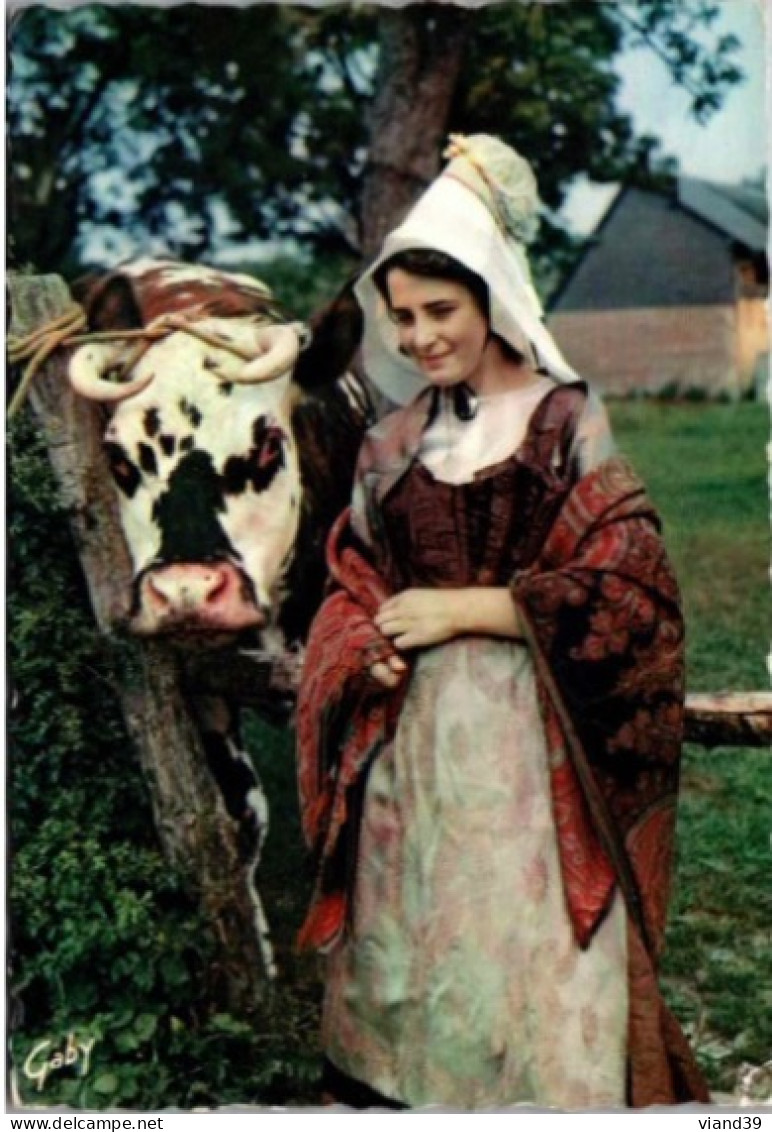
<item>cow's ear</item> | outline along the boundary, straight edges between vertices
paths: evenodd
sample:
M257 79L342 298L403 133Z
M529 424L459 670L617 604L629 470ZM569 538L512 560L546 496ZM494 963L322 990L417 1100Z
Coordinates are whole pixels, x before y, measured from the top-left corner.
M309 322L312 335L310 342L300 353L293 372L293 381L306 390L332 383L348 369L360 345L363 331L363 315L353 293L356 276L347 282L332 302L313 315Z
M142 316L130 281L125 275L113 274L108 276L86 276L74 282L71 287L72 295L85 309L89 327L93 331L135 329L143 327Z

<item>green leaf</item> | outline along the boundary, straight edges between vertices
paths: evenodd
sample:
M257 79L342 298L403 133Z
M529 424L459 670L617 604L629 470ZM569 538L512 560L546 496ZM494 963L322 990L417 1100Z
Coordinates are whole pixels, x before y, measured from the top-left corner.
M138 1038L142 1041L148 1041L156 1031L159 1020L158 1016L147 1013L142 1013L136 1018L133 1024L133 1029Z
M116 1092L120 1086L120 1081L117 1075L111 1072L103 1072L90 1084L93 1091L102 1095L110 1095Z
M221 1013L213 1016L210 1023L212 1027L222 1032L235 1036L245 1035L251 1033L252 1028L249 1024L234 1018L230 1015Z

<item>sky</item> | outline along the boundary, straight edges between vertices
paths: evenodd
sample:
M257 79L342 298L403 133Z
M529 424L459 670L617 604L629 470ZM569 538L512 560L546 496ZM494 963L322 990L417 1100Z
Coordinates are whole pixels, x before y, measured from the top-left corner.
M765 167L769 130L766 100L766 56L772 54L772 45L767 43L763 15L765 0L722 0L720 19L713 30L722 33L735 33L743 46L736 58L747 77L744 82L730 89L721 110L712 116L707 125L701 126L689 116L689 98L674 84L663 66L649 50L627 51L616 64L622 80L618 101L620 108L630 113L639 132L649 133L660 138L663 153L679 158L681 171L686 174L724 183L736 183L745 177L754 177ZM582 181L572 193L562 214L577 231L591 231L617 190L609 186L588 186Z

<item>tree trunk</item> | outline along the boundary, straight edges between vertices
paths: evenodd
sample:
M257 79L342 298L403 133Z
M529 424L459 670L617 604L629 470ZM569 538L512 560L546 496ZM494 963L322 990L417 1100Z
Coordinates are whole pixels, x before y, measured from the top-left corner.
M48 361L31 386L28 399L42 430L63 503L67 509L96 620L109 645L120 652L121 684L115 689L130 736L136 744L149 787L160 844L169 864L188 878L197 889L218 948L213 984L222 1007L243 1013L253 1010L265 997L267 982L243 863L239 860L236 823L228 816L206 764L203 746L182 691L180 660L164 642L121 638L119 633L128 618L132 569L119 521L117 501L101 444L102 426L98 408L74 396L66 379L66 362L60 351ZM23 336L60 315L72 303L66 284L57 276L11 276L12 335Z
M437 173L452 99L475 12L454 6L423 3L397 10L384 8L378 16L380 55L375 97L371 113L369 154L363 180L360 235L363 254L368 258L376 254L384 237Z
M65 375L65 362L58 352L37 375L28 395L29 402L42 429L63 505L68 511L72 530L83 568L92 606L100 631L109 633L124 623L128 617L131 573L129 556L119 525L117 503L111 477L104 462L98 418L94 407L72 394ZM65 282L58 276L10 275L10 295L12 310L11 335L23 336L52 320L72 306L72 300Z

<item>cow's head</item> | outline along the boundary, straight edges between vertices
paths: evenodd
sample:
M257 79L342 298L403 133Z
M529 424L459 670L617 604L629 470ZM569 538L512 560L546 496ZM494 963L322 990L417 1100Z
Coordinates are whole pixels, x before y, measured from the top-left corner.
M140 260L81 292L91 330L151 329L170 317L192 322L196 335L178 328L151 342L137 360L138 341L87 343L70 360L70 380L78 393L110 406L103 441L119 496L122 521L134 568L134 607L130 626L135 633L229 633L268 624L298 531L301 485L292 421L294 393L290 373L298 352L297 332L282 322L268 291L257 281L204 268ZM110 378L130 361L117 382Z

